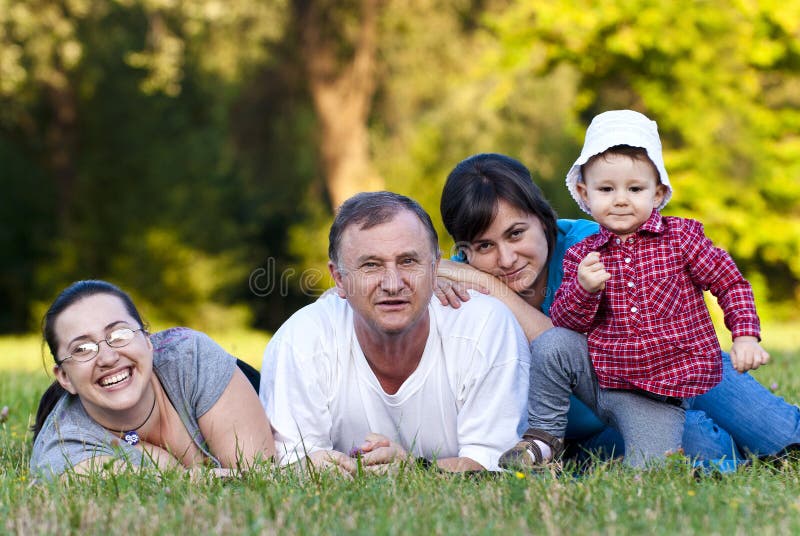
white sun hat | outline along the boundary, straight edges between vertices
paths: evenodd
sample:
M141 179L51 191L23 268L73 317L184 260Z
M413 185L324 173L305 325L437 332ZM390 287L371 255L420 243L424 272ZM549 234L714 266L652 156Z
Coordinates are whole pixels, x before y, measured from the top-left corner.
M587 130L583 147L580 155L569 171L566 177L566 184L569 192L584 212L591 214L589 208L585 205L576 188L576 184L583 179L581 172L581 166L594 156L603 152L612 147L626 145L645 149L648 156L657 169L660 181L666 188L666 192L662 201L657 208L661 210L671 198L672 190L663 160L661 143L656 122L649 119L641 113L631 110L614 110L602 113L594 117Z

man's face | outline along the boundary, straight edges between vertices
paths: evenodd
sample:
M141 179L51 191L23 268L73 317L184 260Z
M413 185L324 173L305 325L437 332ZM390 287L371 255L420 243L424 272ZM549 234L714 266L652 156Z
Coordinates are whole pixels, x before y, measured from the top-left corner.
M389 221L365 230L357 224L346 227L341 237L338 266L329 262L329 268L341 295L347 299L354 311L357 327L365 328L377 335L393 335L406 333L416 326L419 321L427 318L427 307L434 290L437 257L432 248L427 230L415 214L409 211L400 211Z

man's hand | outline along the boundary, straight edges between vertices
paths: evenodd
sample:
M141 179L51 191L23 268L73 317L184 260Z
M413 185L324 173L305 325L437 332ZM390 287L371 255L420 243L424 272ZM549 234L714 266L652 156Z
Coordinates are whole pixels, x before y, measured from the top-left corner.
M734 338L730 354L733 367L739 372L743 372L756 369L769 362L770 356L760 345L756 337L746 336Z
M589 293L595 293L605 288L605 282L609 280L611 276L606 270L600 259L600 254L597 252L591 252L579 263L577 276L580 286Z
M362 468L367 471L380 474L389 474L395 472L400 468L402 463L413 463L414 461L410 454L400 445L381 434L369 433L362 445L353 449L351 456L361 456ZM469 458L463 457L453 457L436 460L435 468L441 471L450 472L480 471L485 469L481 464Z
M308 455L305 460L306 463L311 463L316 470L323 471L327 470L339 473L347 477L351 478L356 474L357 470L356 460L341 452L330 450L323 450L321 451L316 451Z
M383 474L390 472L398 467L401 462L409 460L409 453L400 445L392 441L384 435L375 433L369 433L366 437L364 443L356 449L354 455L361 457L362 468L367 471Z

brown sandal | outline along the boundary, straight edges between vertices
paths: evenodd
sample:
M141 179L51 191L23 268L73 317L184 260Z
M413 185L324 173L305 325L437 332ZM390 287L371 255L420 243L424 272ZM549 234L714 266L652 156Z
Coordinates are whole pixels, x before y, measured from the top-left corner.
M564 440L556 437L544 431L536 429L528 429L523 435L522 440L502 455L499 460L500 467L506 469L529 469L548 464L552 462L556 462L564 452ZM545 461L541 449L535 441L539 440L549 446L552 452L552 457Z

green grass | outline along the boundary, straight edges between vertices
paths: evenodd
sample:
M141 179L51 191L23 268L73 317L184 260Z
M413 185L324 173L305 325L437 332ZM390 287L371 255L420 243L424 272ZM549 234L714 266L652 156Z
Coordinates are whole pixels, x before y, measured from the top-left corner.
M29 478L30 435L27 431L40 394L50 380L43 372L36 338L0 339L0 407L9 406L8 420L0 426L0 533L73 534L265 534L278 533L319 534L579 534L751 534L794 534L800 532L800 461L759 462L728 475L697 476L677 460L666 468L639 474L613 463L599 463L578 478L570 472L559 475L507 475L487 477L451 477L412 469L394 477L364 476L351 481L333 477L299 478L296 474L266 466L240 479L192 481L181 473L122 475L105 479L95 476L72 482L32 485ZM800 398L799 347L776 349L768 345L774 362L755 374L766 385L777 384L776 392L795 404ZM216 336L230 352L234 343L241 346L241 356L258 366L266 334L235 335L227 342Z

